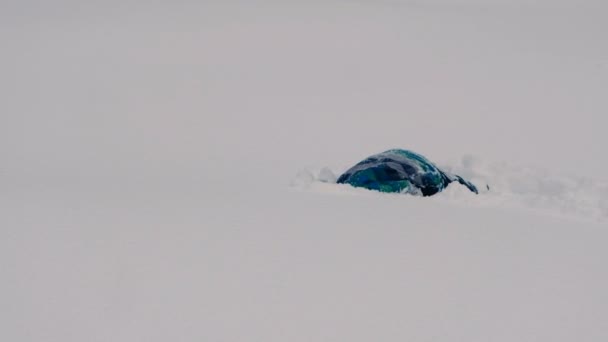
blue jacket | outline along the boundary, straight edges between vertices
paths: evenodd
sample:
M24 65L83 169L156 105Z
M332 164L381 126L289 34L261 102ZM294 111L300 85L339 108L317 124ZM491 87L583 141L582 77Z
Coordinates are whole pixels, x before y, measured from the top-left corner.
M339 177L336 182L383 192L407 193L425 196L431 196L445 189L451 182L456 181L465 186L471 191L477 194L478 190L473 184L456 175L451 174L440 169L424 157L411 151L399 149L393 149L369 157L355 165Z

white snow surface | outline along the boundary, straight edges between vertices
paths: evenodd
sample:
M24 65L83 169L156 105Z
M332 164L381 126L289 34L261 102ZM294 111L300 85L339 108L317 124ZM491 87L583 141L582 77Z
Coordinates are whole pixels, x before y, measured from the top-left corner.
M170 2L114 1L5 1L0 4L0 211L0 341L261 341L265 342L332 341L540 341L608 341L608 179L607 137L608 114L608 7L604 1L445 0L411 1L176 1ZM482 190L477 196L456 183L433 198L387 194L335 184L336 176L365 157L392 148L412 149L447 170L472 181Z
M480 207L504 207L517 208L535 212L540 215L548 215L604 223L608 223L608 182L597 181L584 176L560 175L548 169L510 165L504 162L485 162L466 154L460 162L441 166L442 169L462 176L475 184L481 195L476 195L456 182L450 184L446 190L434 196L432 200L446 201L453 204ZM354 189L348 185L328 185L336 182L336 173L327 167L315 168L304 168L298 172L291 183L295 189L334 193L364 194L370 191ZM372 195L383 196L387 195L372 191Z

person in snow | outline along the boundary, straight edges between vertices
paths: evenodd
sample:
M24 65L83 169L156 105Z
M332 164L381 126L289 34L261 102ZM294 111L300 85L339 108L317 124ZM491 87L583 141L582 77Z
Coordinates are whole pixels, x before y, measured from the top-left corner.
M431 196L443 190L452 182L456 181L465 186L471 191L478 195L478 190L473 184L459 176L451 174L440 169L424 157L411 151L400 149L394 149L373 155L360 162L348 170L338 178L337 183L345 184L383 192L400 193L407 193L415 195Z

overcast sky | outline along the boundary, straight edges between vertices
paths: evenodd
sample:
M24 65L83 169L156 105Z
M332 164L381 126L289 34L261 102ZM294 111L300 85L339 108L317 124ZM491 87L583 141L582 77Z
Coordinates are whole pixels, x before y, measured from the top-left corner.
M394 147L411 148L443 162L469 153L493 160L536 165L603 178L608 171L605 155L608 100L608 56L606 7L602 2L506 1L435 1L197 2L60 2L2 1L0 13L0 71L1 169L5 177L81 177L109 175L120 177L227 172L237 159L276 177L288 177L301 166L310 163L345 166L366 155Z

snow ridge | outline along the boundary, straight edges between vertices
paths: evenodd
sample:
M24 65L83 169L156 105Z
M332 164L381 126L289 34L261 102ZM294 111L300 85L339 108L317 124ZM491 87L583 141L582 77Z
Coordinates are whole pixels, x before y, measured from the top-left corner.
M455 162L440 165L442 169L459 175L475 184L481 192L477 196L458 184L451 184L445 191L425 200L446 202L461 205L485 207L512 208L536 212L545 215L603 222L608 220L608 182L591 179L583 176L557 174L548 170L536 167L512 165L504 162L490 162L468 155ZM299 190L338 194L385 196L394 196L394 195L354 188L348 185L335 184L336 176L332 170L327 167L317 168L312 167L301 169L291 183L292 187Z

